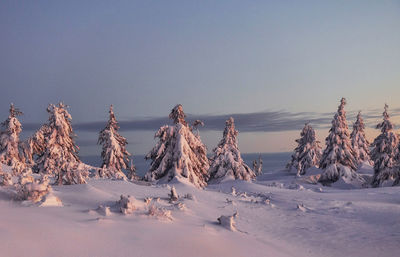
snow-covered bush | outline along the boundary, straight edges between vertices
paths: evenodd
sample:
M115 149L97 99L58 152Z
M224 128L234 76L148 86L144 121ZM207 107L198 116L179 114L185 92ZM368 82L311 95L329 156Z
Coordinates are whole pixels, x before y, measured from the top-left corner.
M188 193L184 195L183 198L186 199L190 200L195 201L197 200L195 196L192 194Z
M145 197L144 200L145 204L148 205L152 202L153 198L151 197Z
M222 140L220 141L218 145L213 151L213 155L211 158L211 163L209 173L210 177L210 181L214 181L218 182L226 178L239 179L249 181L255 178L255 174L251 168L246 165L241 157L241 154L238 148L237 139L238 131L235 129L234 120L231 116L226 122L226 126L224 131Z
M400 174L396 158L398 154L398 147L399 141L398 137L393 130L394 127L390 120L390 117L388 113L388 105L385 105L383 115L383 121L376 126L376 128L381 130L381 134L376 138L372 144L371 158L374 163L374 174L372 182L372 185L376 187L380 185L387 180L394 180L400 176Z
M302 202L301 204L297 204L297 209L303 212L305 212L309 211L309 207L308 209Z
M44 197L51 192L51 187L49 183L49 180L47 175L43 175L40 179L33 179L33 177L29 175L25 175L27 176L20 176L18 184L15 185L17 192L17 198L20 200L27 200L32 202L35 203L43 200Z
M291 161L287 164L287 168L289 172L294 165L297 171L297 176L303 175L306 173L307 169L311 167L318 166L321 159L322 151L321 153L321 148L319 145L320 142L316 140L315 132L313 128L307 123L306 123L300 134L300 138L295 140L298 144L293 153Z
M186 122L184 113L181 105L177 105L172 110L169 116L174 122L175 126L165 125L160 128L155 135L159 140L155 147L144 158L152 160L150 169L145 175L144 179L148 181L154 181L161 180L164 182L168 182L175 178L186 180L197 187L202 188L207 185L206 181L208 177L209 162L206 153L207 153L205 145L201 142L200 137L193 134L191 129Z
M174 202L178 200L179 197L174 186L173 187L172 185L171 190L168 196L169 196L169 200L170 202Z
M45 195L40 203L39 207L46 207L50 206L55 207L53 206L62 207L63 205L62 201L51 192Z
M363 119L360 111L357 116L357 119L353 126L353 130L350 136L355 158L358 164L359 165L365 162L372 164L370 157L370 152L369 150L370 144L366 138L365 131L365 125Z
M235 219L238 215L238 213L237 212L232 215L228 216L223 215L221 216L217 219L219 224L225 228L232 231L236 231L237 230L236 226Z
M232 196L236 196L237 194L235 187L232 186L231 189L231 194Z
M62 171L62 172L58 177L58 185L63 185L82 184L86 184L87 182L86 180L89 178L90 172L91 167L81 162L77 163L67 164Z
M352 149L346 117L346 113L344 109L346 102L345 98L342 98L337 112L332 121L332 126L326 139L326 147L323 153L319 167L324 170L319 180L323 184L329 184L338 181L340 177L346 177L347 181L354 180L363 181L362 177L354 171L357 169L357 163L354 157L353 149Z
M131 196L128 195L128 196L121 195L119 201L117 201L117 205L121 213L125 215L130 214L132 214L136 209L135 205L134 204L135 199Z
M107 123L105 128L99 133L98 144L102 144L102 151L101 155L102 159L102 167L106 168L111 172L103 174L108 178L121 178L126 176L121 169L128 169L131 155L126 148L127 142L126 138L122 137L118 132L119 126L114 114L113 110L113 106L111 104L109 112L109 119Z
M99 206L96 210L99 214L105 216L109 216L111 215L111 211L109 206L107 206L99 205Z
M148 208L148 210L147 215L161 219L172 220L173 218L170 210L165 210L167 209L154 205L156 204L151 204Z

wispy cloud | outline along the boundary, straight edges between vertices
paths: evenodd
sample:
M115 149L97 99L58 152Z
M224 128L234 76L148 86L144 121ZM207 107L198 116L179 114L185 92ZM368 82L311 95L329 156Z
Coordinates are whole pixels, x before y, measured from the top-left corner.
M205 125L201 130L221 131L224 128L225 122L229 117L234 117L237 129L241 132L272 132L300 130L307 122L317 129L329 128L333 117L334 113L299 112L297 113L285 111L264 111L266 112L242 113L237 113L218 115L194 115L188 114L187 119L190 123L198 119L203 121ZM161 126L165 124L171 124L171 121L166 117L155 117L128 121L119 121L121 131L155 131ZM79 123L73 124L74 129L78 131L97 132L101 130L104 126L106 121L97 121L95 122ZM382 110L370 110L362 113L367 126L374 127L381 116ZM353 123L358 112L356 111L350 111L347 116L349 123L349 127ZM39 128L40 124L24 124L24 130L35 130ZM392 117L400 116L400 108L389 111Z

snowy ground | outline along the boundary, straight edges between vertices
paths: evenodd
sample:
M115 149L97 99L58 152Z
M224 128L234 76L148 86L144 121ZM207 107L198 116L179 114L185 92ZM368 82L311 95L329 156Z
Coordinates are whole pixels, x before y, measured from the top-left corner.
M62 200L64 207L46 207L26 206L14 200L6 188L0 188L0 256L209 256L364 256L397 256L400 249L400 187L356 189L342 189L342 185L335 187L326 187L307 183L305 178L298 179L284 171L261 175L256 182L229 181L216 185L210 185L203 191L178 182L174 184L184 207L168 202L169 185L141 185L123 181L101 180L90 180L88 185L81 185L54 187L54 194ZM133 196L144 205L131 215L123 215L112 210L111 216L105 216L94 210L100 205L113 206L121 194ZM143 199L151 196L155 204L171 211L172 219L148 216ZM236 219L237 231L231 231L217 224L217 218L222 215L231 215L237 211L239 215ZM186 199L182 196L188 193L195 195L195 200ZM365 167L360 171L366 174L371 174L371 167ZM237 190L236 196L231 194L232 186ZM314 169L311 174L316 174L320 171Z

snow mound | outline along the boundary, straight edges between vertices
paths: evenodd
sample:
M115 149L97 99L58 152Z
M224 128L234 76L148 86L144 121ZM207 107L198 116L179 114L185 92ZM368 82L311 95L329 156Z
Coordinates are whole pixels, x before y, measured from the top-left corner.
M332 164L326 168L324 172L321 176L318 181L324 185L329 185L336 188L344 189L348 189L363 188L366 183L362 176L354 171L349 167L338 164Z

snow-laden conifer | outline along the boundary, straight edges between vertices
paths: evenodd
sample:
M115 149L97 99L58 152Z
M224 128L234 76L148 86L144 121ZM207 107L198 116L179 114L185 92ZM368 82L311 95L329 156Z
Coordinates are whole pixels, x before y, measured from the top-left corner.
M134 164L133 163L133 159L132 161L131 159L130 164L127 175L127 179L130 181L136 181L140 179L141 178L137 175L136 170L136 168Z
M28 164L35 169L36 167L36 158L44 152L46 145L45 137L49 132L49 128L47 124L44 124L31 136L25 141L20 144L21 146L26 163Z
M311 167L318 166L321 159L322 151L318 141L317 141L314 129L307 123L306 123L300 134L300 138L295 140L299 144L295 149L290 161L287 166L289 172L294 165L297 171L297 176L303 175L306 173L307 169Z
M22 130L22 126L17 117L23 114L21 111L12 104L10 106L8 118L1 124L0 137L0 162L4 164L12 167L15 173L19 173L23 172L27 168L25 164L25 159L22 152L20 148L20 139L19 137Z
M372 163L370 157L370 152L369 150L370 144L367 139L365 133L365 125L363 119L360 111L357 116L357 119L353 126L353 130L350 136L355 158L358 164L360 164L364 162L371 164Z
M109 119L105 128L99 133L98 144L102 144L102 151L101 155L102 159L102 167L107 169L111 172L105 174L108 178L124 178L126 177L122 170L125 169L129 169L130 158L130 154L126 148L127 142L126 138L122 137L118 132L119 126L114 114L113 110L113 106L111 104L109 112Z
M341 177L342 177L348 182L355 180L362 182L363 180L355 171L357 168L357 163L354 157L353 149L352 149L346 117L346 113L344 109L346 102L345 98L342 98L337 112L332 121L332 126L326 139L326 147L323 153L319 167L324 170L324 171L319 180L322 184L327 184L335 182Z
M394 127L390 120L390 117L388 113L388 105L385 104L383 115L383 121L376 126L376 128L381 130L381 134L376 138L372 144L371 158L374 163L374 174L372 184L373 186L377 186L381 185L385 181L391 179L395 179L399 174L396 162L396 157L398 153L398 145L399 141L398 136L394 133L393 129Z
M168 125L162 126L155 135L159 140L155 147L144 158L152 160L150 169L145 176L145 180L150 181L160 180L163 182L168 182L175 178L186 180L198 187L203 188L207 184L209 164L206 154L206 147L201 141L199 136L194 135L190 126L186 123L182 105L176 105L172 110L169 116L174 122L174 126Z
M44 174L57 175L57 180L59 185L64 184L79 184L86 183L86 179L88 176L88 172L85 166L81 162L78 156L78 147L74 141L75 134L73 132L71 124L71 116L67 110L67 106L62 103L56 105L50 104L47 109L49 116L49 120L47 126L47 130L44 136L45 146L43 151L38 158L37 165L38 171Z
M253 163L253 170L257 176L262 175L262 168L263 162L261 158L261 154L260 153L258 160L254 160Z
M223 180L227 178L239 179L248 181L252 180L256 176L252 169L246 165L241 157L241 154L238 148L237 139L238 132L235 128L234 120L231 116L226 122L225 129L223 133L223 137L216 148L213 151L213 155L211 159L211 164L209 172L210 176L210 180L217 182Z

